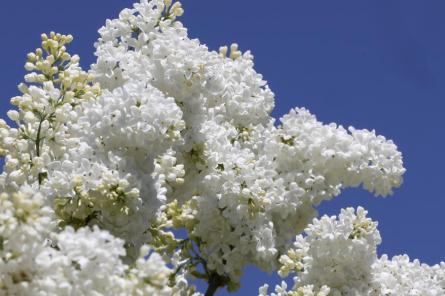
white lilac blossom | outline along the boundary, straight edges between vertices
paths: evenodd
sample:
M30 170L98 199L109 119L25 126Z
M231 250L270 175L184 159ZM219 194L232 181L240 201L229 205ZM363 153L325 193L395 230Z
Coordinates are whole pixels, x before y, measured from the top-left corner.
M155 212L140 200L140 190L147 196L151 196L149 190L154 191L155 182L144 182L144 177L154 179L142 166L148 151L160 153L180 138L175 130L183 125L180 108L172 109L172 99L166 99L155 91L144 94L130 87L121 89L129 97L125 97L117 90L112 93L105 91L99 98L100 86L91 83L93 76L81 70L78 65L79 59L66 53L65 45L72 41L71 36L52 33L48 36L42 34L42 47L28 55L27 70L36 71L26 76L27 83L18 87L24 94L11 100L19 109L9 111L8 115L18 128L11 128L2 119L0 126L2 155L6 158L3 172L0 178L0 246L0 295L129 295L190 295L194 294L177 263L162 257L140 242L145 237L143 233ZM136 97L134 104L143 111L159 107L159 114L122 108L121 99ZM127 128L110 133L103 131L109 121L123 121ZM130 150L101 151L100 146L119 147L121 139L132 145ZM131 138L122 139L126 132ZM165 137L165 144L159 137ZM132 186L135 181L139 187Z
M188 287L182 273L173 278L174 271L161 256L146 245L141 247L139 256L132 266L126 265L121 259L125 254L124 241L111 235L108 231L102 230L96 226L79 228L76 232L70 225L57 232L53 210L43 204L45 199L40 193L35 193L38 189L25 186L11 194L4 193L0 194L0 295L166 295L197 295ZM177 268L174 261L172 267Z
M175 100L175 108L180 108L184 125L180 131L181 141L168 147L175 156L174 163L184 169L185 173L180 182L166 182L157 188L157 201L178 200L181 204L193 199L196 223L189 231L193 237L199 238L201 252L209 268L236 280L245 264L253 263L267 270L273 270L277 256L291 238L302 230L316 213L314 206L339 194L342 188L363 184L366 189L379 195L390 194L392 188L400 185L403 172L401 157L394 144L373 132L350 129L320 123L304 109L294 109L281 120L281 125L275 126L270 113L274 105L273 94L260 74L253 70L253 58L249 51L241 55L237 45L231 46L230 57L226 57L228 48L221 48L219 53L210 51L196 39L190 39L181 23L162 19L166 9L162 1L142 2L133 8L122 11L118 19L112 20L99 30L101 36L96 44L97 63L93 65L91 73L106 91L114 91L138 85L146 88L138 92L160 93ZM116 150L128 149L128 145L116 147L104 145L104 149ZM119 135L123 144L127 136ZM151 154L157 154L157 149L150 149ZM118 128L126 128L126 122Z
M292 247L279 259L281 266L278 272L283 278L294 272L294 287L288 291L285 281L281 286L277 286L273 295L319 295L308 291L303 293L298 291L307 287L311 287L317 291L325 289L332 295L368 295L372 296L391 295L417 295L432 296L445 295L445 264L430 266L421 263L417 260L411 261L407 255L396 256L389 260L387 255L377 258L377 246L381 241L380 235L377 229L377 223L366 217L367 212L360 207L355 210L351 208L344 209L338 217L334 216L330 217L326 216L316 219L305 229L304 234L297 237ZM267 295L267 284L259 290L260 295Z
M305 286L296 288L293 290L287 290L287 286L286 282L282 281L281 285L276 285L275 291L270 294L267 294L269 286L266 284L259 288L259 296L269 296L267 295L274 296L328 296L332 294L329 294L331 290L327 286L323 286L319 289L315 289L314 286L310 285Z
M288 291L286 282L276 288L274 295L380 295L378 291L405 295L414 288L420 291L429 285L440 292L424 295L440 295L444 269L439 266L430 267L398 257L393 260L377 259L376 246L381 242L375 223L368 219L363 209L342 211L338 219L324 217L307 226L317 214L316 206L339 195L343 188L360 186L378 196L386 196L401 185L404 171L401 154L393 142L371 131L320 122L304 108L294 108L278 122L270 115L274 105L274 95L261 75L254 70L253 56L249 51L241 52L238 45L223 46L216 52L188 36L187 29L176 19L184 13L181 3L168 0L144 0L122 11L117 19L107 20L95 45L97 60L87 73L79 67L79 56L69 54L65 46L73 40L72 35L42 34L42 47L27 56L25 83L18 85L22 94L10 100L18 108L7 113L14 127L0 119L0 155L6 158L0 181L4 209L0 209L0 247L5 265L0 267L0 290L31 295L87 294L92 291L98 295L191 295L195 292L186 280L198 277L209 282L209 295L220 287L237 288L244 266L253 264L267 271L277 271L282 276L296 272L295 287ZM185 229L186 238L177 238L174 230ZM267 285L260 289L260 295L267 295ZM418 277L415 270L429 276ZM13 234L29 233L15 238ZM405 271L408 277L397 276Z

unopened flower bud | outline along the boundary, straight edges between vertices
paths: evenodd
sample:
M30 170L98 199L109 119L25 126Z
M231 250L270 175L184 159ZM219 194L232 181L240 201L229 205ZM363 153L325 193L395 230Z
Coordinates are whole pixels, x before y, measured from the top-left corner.
M27 57L28 61L32 62L36 60L36 55L33 53L28 53Z
M28 93L28 86L26 84L22 83L21 82L18 86L18 90L23 93L23 94Z
M182 4L180 2L176 2L172 5L171 9L172 13L176 16L180 16L183 15L184 11L182 7Z
M55 57L51 55L47 57L46 60L49 64L53 64L55 61Z
M13 105L17 106L19 103L21 98L20 96L16 96L12 98L11 97L10 103Z
M78 55L74 55L71 57L71 61L69 61L73 64L77 64L80 60L80 57Z
M67 35L66 38L66 43L71 43L73 41L73 37L70 33L70 35Z
M172 0L164 0L164 3L167 8L171 6L172 2Z
M31 71L35 69L35 65L33 63L29 62L27 62L24 67L27 71Z
M226 57L227 55L228 47L226 46L221 46L219 49L219 53L221 57Z
M71 59L71 55L69 53L65 52L64 52L61 57L62 60L66 61Z
M14 121L18 121L20 116L19 113L15 110L9 110L7 113L7 115L10 119Z

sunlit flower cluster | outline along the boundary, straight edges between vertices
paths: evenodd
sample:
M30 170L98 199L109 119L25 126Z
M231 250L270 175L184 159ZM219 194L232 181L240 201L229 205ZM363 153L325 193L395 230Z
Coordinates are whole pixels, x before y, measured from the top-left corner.
M271 295L376 295L382 291L403 295L416 282L397 275L407 268L427 273L436 278L430 281L439 288L443 267L429 267L397 257L393 260L377 259L376 247L381 241L375 225L361 208L343 210L338 219L324 217L307 226L317 214L315 206L338 195L343 188L360 186L378 196L387 196L401 184L404 171L401 154L393 142L371 131L320 122L304 108L294 108L277 122L270 114L274 106L274 95L261 75L254 70L253 55L248 51L243 53L237 44L211 51L197 40L188 37L187 29L176 19L184 13L181 3L168 0L143 0L129 9L124 9L117 19L107 20L95 45L97 60L87 73L80 68L78 56L69 54L65 46L73 40L72 35L42 34L42 47L29 54L25 69L30 72L19 87L22 94L10 100L18 108L7 113L14 127L0 119L0 155L5 157L4 171L0 176L1 199L0 223L0 292L29 295L88 295L92 291L97 295L197 295L187 281L196 277L233 291L238 287L243 268L251 263L267 271L277 271L282 277L296 272L295 286L289 291L285 282ZM260 289L260 295L267 295L267 285ZM186 238L181 238L178 230L184 230ZM416 281L428 282L425 275Z
M445 263L432 266L422 264L417 260L411 261L407 255L396 256L391 259L384 255L378 259L377 252L377 246L381 241L380 235L377 229L377 223L366 217L367 212L361 206L356 210L350 208L344 209L338 217L334 216L330 217L326 216L314 220L305 230L305 235L298 235L293 246L288 252L280 257L280 265L279 274L284 278L290 273L295 273L293 289L288 290L285 282L275 288L275 292L270 295L315 295L311 290L297 294L304 289L311 287L318 291L326 290L330 293L321 295L368 295L372 296L391 295L415 295L436 296L445 294ZM267 284L260 288L260 295L267 295Z
M392 142L365 130L346 129L333 125L324 125L303 109L294 109L281 120L281 125L276 126L270 114L274 104L273 95L261 75L253 70L253 58L249 51L242 54L235 43L231 46L228 58L228 47L221 47L218 53L210 51L195 39L189 39L185 28L179 22L163 21L167 8L161 0L142 3L121 12L119 19L109 21L100 31L101 36L96 45L98 59L91 72L105 90L116 94L127 105L120 107L118 118L134 105L134 99L126 98L129 89L138 89L134 93L158 94L173 104L168 115L163 116L163 123L168 117L173 130L179 132L180 139L171 143L158 134L156 145L168 142L168 162L147 141L143 144L155 159L156 200L162 203L178 200L181 205L192 199L196 223L189 229L190 235L199 239L199 249L209 268L236 280L245 264L253 263L271 271L274 267L278 254L292 237L303 229L316 214L313 206L340 193L341 188L361 185L380 196L390 194L392 188L400 185L403 168L400 154ZM116 121L116 127L105 133L105 123L99 133L104 137L105 149L129 151L137 140L129 141L129 137L139 138L129 121ZM156 122L155 117L162 105L158 103L156 108L151 108L152 117L149 122ZM117 134L111 146L105 138L124 130L125 135ZM149 169L151 158L143 169ZM167 137L169 133L165 129L161 132ZM157 208L154 201L149 208ZM107 109L103 104L99 112ZM143 140L150 141L148 134Z

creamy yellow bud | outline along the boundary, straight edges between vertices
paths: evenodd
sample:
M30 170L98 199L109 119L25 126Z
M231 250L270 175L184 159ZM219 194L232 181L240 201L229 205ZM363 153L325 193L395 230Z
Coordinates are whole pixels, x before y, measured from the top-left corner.
M55 60L54 56L51 55L47 57L46 60L46 62L47 60L49 64L53 64L55 61Z
M238 44L234 43L230 46L230 58L234 60L238 58L242 55L241 51L238 50Z
M239 51L232 53L231 56L232 59L235 60L242 56L241 52Z
M28 82L32 83L37 82L38 78L36 77L38 76L37 73L33 72L31 73L30 73L24 76L25 81Z
M47 69L51 67L51 63L47 60L44 60L42 63L42 67L43 69Z
M42 35L41 33L41 40L44 41L48 40L48 38L47 34L43 33Z
M62 82L65 87L69 87L72 83L72 80L68 77L67 77L63 79Z
M51 40L51 39L47 41L50 47L53 48L58 48L59 46L59 42L55 40Z
M176 2L172 5L171 10L171 12L176 16L180 16L182 15L184 11L182 7L182 4L180 2Z
M83 181L82 177L80 176L75 176L73 179L73 185L77 187L78 186L82 185Z
M28 93L28 86L26 84L22 83L21 82L18 86L18 90L22 93L24 93L22 94Z
M9 110L7 113L7 115L10 119L14 121L18 121L20 116L19 113L15 110Z
M35 65L33 63L27 62L24 67L27 71L31 71L35 69Z
M219 52L220 56L225 57L227 56L228 48L227 46L222 46L219 48Z
M80 57L77 55L73 55L71 58L71 63L76 64L80 61Z
M45 66L44 65L42 61L38 61L35 65L37 69L41 69Z
M171 9L173 10L178 7L181 7L182 6L180 2L176 2L172 5Z
M73 37L70 33L70 35L67 35L66 38L66 43L71 43L73 41Z
M11 97L10 102L11 104L17 106L19 105L21 97L20 96L16 96L12 98Z
M69 60L71 59L71 55L69 53L65 52L61 55L61 59L65 61Z
M176 8L173 12L177 17L178 15L178 17L183 15L184 11L183 8L179 7L181 8Z
M40 74L38 76L37 74L37 79L38 81L36 82L43 82L47 80L45 76L46 75Z
M36 55L33 53L28 53L27 56L28 61L32 62L36 60Z
M164 0L164 3L167 8L171 6L172 2L172 0Z

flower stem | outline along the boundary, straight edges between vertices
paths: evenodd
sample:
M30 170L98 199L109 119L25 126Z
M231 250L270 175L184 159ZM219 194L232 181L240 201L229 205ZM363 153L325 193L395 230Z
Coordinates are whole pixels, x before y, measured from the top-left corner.
M213 296L215 292L216 292L218 288L223 287L229 282L229 279L227 277L223 276L220 275L215 272L213 272L210 276L209 281L209 285L205 293L205 296Z

